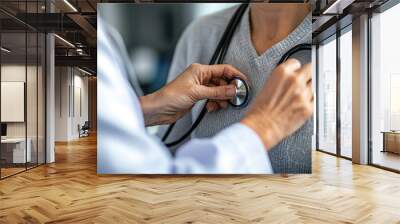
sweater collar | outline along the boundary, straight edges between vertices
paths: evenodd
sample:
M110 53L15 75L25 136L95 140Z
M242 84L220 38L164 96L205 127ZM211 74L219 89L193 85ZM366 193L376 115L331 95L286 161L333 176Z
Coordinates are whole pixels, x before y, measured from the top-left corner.
M300 43L307 43L311 41L312 25L311 13L308 14L298 27L295 28L287 37L275 44L259 56L257 52L254 47L251 39L250 22L250 9L248 8L245 13L241 22L240 26L241 30L238 34L239 42L240 47L246 51L250 53L250 58L254 59L257 64L263 63L273 64L277 63L281 56L289 50L295 46Z

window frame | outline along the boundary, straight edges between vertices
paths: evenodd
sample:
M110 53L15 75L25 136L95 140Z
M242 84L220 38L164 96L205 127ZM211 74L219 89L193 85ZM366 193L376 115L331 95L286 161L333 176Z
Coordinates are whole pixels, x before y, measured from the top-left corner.
M341 61L340 48L340 37L348 32L352 32L352 23L348 23L344 28L338 29L335 33L320 41L316 45L316 90L316 140L315 138L316 144L316 151L322 152L331 155L348 160L352 160L352 158L342 155L341 150L341 128L340 107L341 99L340 94L341 70L340 59ZM336 66L336 152L334 153L325 150L320 148L319 137L320 133L319 120L320 115L319 106L319 76L320 78L319 69L319 55L318 50L321 44L325 44L331 41L336 41L336 62L335 60Z

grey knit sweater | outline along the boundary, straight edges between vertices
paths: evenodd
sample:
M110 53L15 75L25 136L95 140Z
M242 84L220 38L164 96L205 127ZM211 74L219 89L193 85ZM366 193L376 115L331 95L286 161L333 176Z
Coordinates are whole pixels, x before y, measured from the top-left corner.
M254 98L263 86L272 71L276 66L279 60L283 54L296 45L302 43L311 43L311 15L307 16L301 24L286 38L269 49L261 55L258 55L252 44L250 35L249 10L248 9L234 35L229 47L224 63L232 64L245 74L249 79L251 87L251 94ZM174 80L189 64L196 63L208 64L216 46L229 20L235 11L237 6L203 17L193 22L184 32L176 48L172 65L169 74L169 80ZM287 138L268 152L275 173L311 173L312 121L310 120L304 126L291 136ZM207 114L191 137L196 137L200 138L213 136L224 128L242 119L248 107L243 109L237 109L229 107L226 109ZM187 115L179 121L170 135L167 142L176 139L184 133L190 126L199 113L205 102L200 102L193 108L192 113ZM307 62L311 61L311 55L307 53L305 55L300 53L296 57L303 62Z

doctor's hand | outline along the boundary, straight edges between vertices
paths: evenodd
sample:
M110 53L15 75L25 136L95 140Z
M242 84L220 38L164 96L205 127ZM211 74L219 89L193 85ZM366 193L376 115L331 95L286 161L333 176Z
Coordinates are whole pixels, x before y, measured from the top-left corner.
M239 77L247 81L247 78L238 70L232 66L227 64L213 65L192 64L181 74L174 80L158 91L140 98L146 126L165 124L169 124L174 122L180 118L190 110L196 102L205 99L209 99L206 106L208 111L214 111L218 109L227 107L228 100L235 96L236 90L234 86L226 84L235 77Z
M313 114L313 103L314 101L312 89L311 74L311 65L307 64L302 67L299 61L295 59L290 59L279 66L274 70L252 105L247 114L241 123L253 129L260 137L265 145L266 149L270 149L286 137L293 133L303 125Z

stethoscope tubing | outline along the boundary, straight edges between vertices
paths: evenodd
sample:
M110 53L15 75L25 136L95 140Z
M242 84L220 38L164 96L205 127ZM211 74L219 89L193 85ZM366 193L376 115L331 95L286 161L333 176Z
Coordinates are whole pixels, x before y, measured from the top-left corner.
M225 30L209 63L210 65L217 64L221 64L226 54L229 47L230 42L233 36L233 34L237 27L239 22L240 22L243 15L247 8L248 3L243 3L237 10L234 15L230 20ZM205 104L200 113L191 127L187 132L178 139L174 141L169 143L165 143L166 147L171 147L176 145L182 142L195 130L202 120L207 112L207 110L205 106L208 101L208 99ZM175 122L169 126L165 134L162 139L163 142L165 142L172 130L176 123Z

